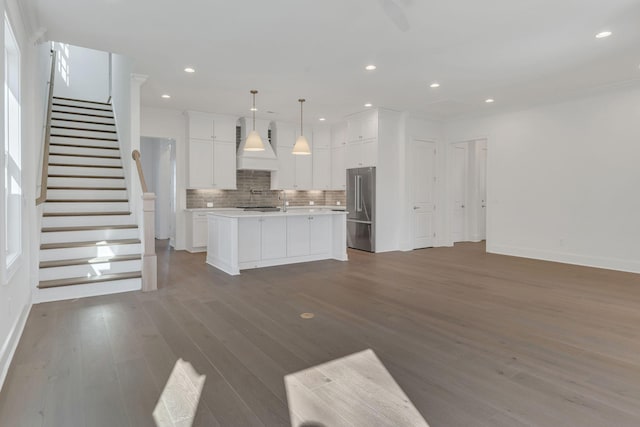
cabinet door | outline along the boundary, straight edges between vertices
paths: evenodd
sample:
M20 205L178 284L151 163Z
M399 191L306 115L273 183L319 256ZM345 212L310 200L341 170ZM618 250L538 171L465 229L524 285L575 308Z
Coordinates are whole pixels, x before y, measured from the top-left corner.
M236 189L236 145L232 142L228 142L214 141L214 152L213 156L214 161L213 170L213 181L216 189Z
M345 146L338 146L332 148L331 153L331 190L346 190L346 178L345 155Z
M331 229L332 223L332 218L328 215L319 215L315 216L310 216L309 224L310 236L310 255L326 254L331 252L331 237L333 233Z
M261 225L260 218L256 217L257 218L242 218L238 219L238 258L239 262L246 262L259 261L261 256Z
M331 156L330 149L327 147L314 148L313 155L313 190L328 190L331 186Z
M286 233L287 237L287 257L300 256L304 256L309 254L309 244L310 240L309 229L309 217L305 215L298 216L293 216L287 217L287 229Z
M213 139L214 131L214 125L213 119L211 116L199 113L189 113L188 124L189 122L189 138L202 139Z
M347 122L347 132L346 137L348 143L362 140L362 121L358 118L353 118Z
M331 132L328 127L324 127L313 132L313 147L316 148L326 147L330 147L331 143Z
M213 139L216 141L232 142L235 146L236 136L236 122L235 118L231 117L219 116L221 117L216 116L214 119L213 132Z
M377 138L378 134L378 125L377 114L365 119L361 123L361 135L363 140L365 140Z
M294 189L299 190L309 190L313 189L313 174L312 176L313 168L313 155L294 155L295 159L295 176Z
M342 146L346 144L347 136L347 123L342 123L333 127L331 133L331 146L334 147Z
M363 143L362 148L362 156L361 158L362 162L362 166L370 167L377 166L377 152L378 146L377 139L372 140L368 140Z
M272 178L271 188L277 190L290 189L294 189L295 181L295 157L292 153L292 146L280 145L276 147L276 152L278 160L278 171L271 172Z
M361 167L363 163L362 160L362 151L363 143L360 141L354 142L347 143L346 147L345 160L345 164L347 169Z
M287 256L287 228L286 217L265 217L261 219L262 224L261 237L261 260L284 258Z
M198 214L194 214L193 220L192 237L192 243L194 248L203 247L207 247L208 235L208 228L207 219L206 215L203 216Z
M189 161L188 165L189 183L189 188L211 188L214 186L213 165L214 151L213 140L195 139L190 139L189 144Z

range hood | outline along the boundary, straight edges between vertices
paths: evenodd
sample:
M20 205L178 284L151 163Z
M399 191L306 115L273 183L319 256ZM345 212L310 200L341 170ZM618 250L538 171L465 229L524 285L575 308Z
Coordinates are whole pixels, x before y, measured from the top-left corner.
M237 155L237 170L251 170L274 171L278 171L278 161L275 153L268 139L268 133L270 122L267 120L260 120L256 119L255 124L255 129L263 140L265 151L244 151L244 147L246 142L246 136L251 131L252 123L251 118L241 118L241 141L238 148Z

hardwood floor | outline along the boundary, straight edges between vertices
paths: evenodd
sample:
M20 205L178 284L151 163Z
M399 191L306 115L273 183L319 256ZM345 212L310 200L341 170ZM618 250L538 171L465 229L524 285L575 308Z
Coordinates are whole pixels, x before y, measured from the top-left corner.
M247 271L234 278L204 264L204 256L172 251L159 242L159 291L150 294L134 293L34 305L0 398L0 426L135 426L154 425L151 415L173 368L180 357L206 378L194 426L271 426L290 425L283 376L371 348L430 426L640 426L640 276L631 274L486 254L482 244L459 244L452 248L429 249L405 253L370 254L351 250L349 263L326 261ZM313 319L301 319L300 313L315 313Z

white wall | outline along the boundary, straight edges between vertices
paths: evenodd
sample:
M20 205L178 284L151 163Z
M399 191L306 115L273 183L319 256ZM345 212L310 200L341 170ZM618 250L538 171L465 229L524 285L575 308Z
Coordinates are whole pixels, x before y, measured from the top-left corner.
M53 47L58 53L54 91L56 96L100 102L107 102L109 97L109 53L55 42Z
M39 163L42 122L42 95L45 91L46 82L38 71L44 67L48 67L48 63L42 64L38 55L38 49L29 41L16 0L0 1L0 8L8 14L21 51L21 63L22 136L23 149L22 162L23 220L23 236L22 255L19 268L7 283L0 283L0 387L4 381L11 358L20 336L31 305L31 286L38 277L32 274L37 268L38 235L37 230L37 218L35 204L37 171ZM0 45L4 46L4 20L0 18ZM4 55L0 55L0 78L4 81ZM4 135L4 114L0 114L0 135ZM4 84L0 90L0 99L4 99Z
M167 239L171 237L171 225L173 213L171 200L172 196L172 176L173 171L172 158L172 149L173 141L162 138L157 138L141 137L141 160L145 178L149 191L156 193L155 230L155 237L158 239Z
M141 113L141 127L140 134L145 137L168 138L175 141L176 183L176 204L175 209L176 213L175 234L175 249L180 250L185 250L185 230L186 188L187 161L186 156L186 118L180 110L147 107L143 107Z
M449 143L486 137L488 142L487 186L487 248L490 252L629 271L640 273L640 142L640 85L612 89L582 98L552 105L536 107L525 111L498 114L491 116L452 121L446 124L446 135Z

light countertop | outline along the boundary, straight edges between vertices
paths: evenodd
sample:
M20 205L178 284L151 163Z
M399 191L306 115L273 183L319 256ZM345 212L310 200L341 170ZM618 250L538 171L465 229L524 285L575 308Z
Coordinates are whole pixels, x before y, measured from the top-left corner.
M307 211L310 209L317 211L320 210L346 210L346 207L343 205L327 205L329 206L324 205L322 206L288 206L287 209L290 210L302 210ZM244 209L236 208L188 208L183 211L190 212L210 212L231 211L242 212Z
M266 217L283 216L290 216L319 215L346 215L347 212L343 210L339 211L331 210L329 209L308 208L304 209L291 209L286 212L278 211L269 212L251 211L246 211L237 209L233 210L224 210L208 212L209 216L218 216L230 218Z

